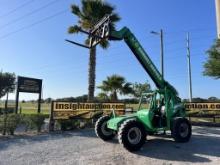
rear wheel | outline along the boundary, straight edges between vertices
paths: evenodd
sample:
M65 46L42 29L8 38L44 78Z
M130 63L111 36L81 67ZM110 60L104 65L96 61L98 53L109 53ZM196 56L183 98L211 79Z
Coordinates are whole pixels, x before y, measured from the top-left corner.
M105 141L110 140L115 136L114 132L110 129L107 128L107 122L110 118L110 116L105 116L101 117L96 121L95 128L96 135L101 138L101 139Z
M178 118L174 119L174 120L171 132L173 137L175 141L180 142L188 142L190 140L191 136L191 125L189 121L185 118Z
M146 136L146 132L143 125L135 120L127 120L121 125L119 129L118 136L119 143L123 145L127 150L132 151L136 151L140 149L143 145L145 142Z

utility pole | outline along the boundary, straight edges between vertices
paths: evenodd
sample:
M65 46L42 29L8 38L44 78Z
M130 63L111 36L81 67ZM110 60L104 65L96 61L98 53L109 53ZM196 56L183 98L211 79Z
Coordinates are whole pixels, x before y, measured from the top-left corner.
M161 28L160 33L160 41L161 45L160 43L161 47L161 73L164 80L164 48L163 44L164 46L163 41L163 31Z
M220 40L220 0L215 0L216 12L216 17L217 31L217 36Z
M188 71L189 85L189 99L191 103L192 101L192 86L191 71L191 64L190 53L189 38L189 31L187 34L187 55L188 67Z
M152 34L159 35L160 37L160 50L161 58L160 56L161 60L160 63L161 61L161 72L163 80L164 78L164 48L163 35L163 31L161 28L160 32L151 31Z
M160 32L151 31L151 33L155 35L159 35L160 37L160 54L161 62L160 60L161 66L161 71L162 79L164 79L164 48L163 35L163 31L161 28ZM165 129L163 134L167 134L166 133Z

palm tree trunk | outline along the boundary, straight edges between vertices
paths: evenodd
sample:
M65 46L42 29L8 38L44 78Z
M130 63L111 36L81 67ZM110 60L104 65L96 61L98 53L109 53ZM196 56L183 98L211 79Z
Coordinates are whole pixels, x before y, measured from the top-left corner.
M90 49L89 65L88 76L88 97L87 101L90 102L94 100L95 83L96 73L95 75L96 69L96 47L94 47Z
M117 93L115 90L113 93L113 97L112 101L117 101L118 100Z

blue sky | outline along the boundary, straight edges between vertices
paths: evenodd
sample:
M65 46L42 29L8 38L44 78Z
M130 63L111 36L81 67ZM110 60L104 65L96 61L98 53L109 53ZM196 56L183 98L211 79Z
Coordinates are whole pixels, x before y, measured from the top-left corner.
M1 0L0 3L1 8L0 13L0 68L5 72L14 72L18 75L43 79L43 98L51 97L57 98L82 95L87 93L88 50L80 47L69 44L64 41L66 38L77 41L82 41L85 36L79 35L72 36L67 33L67 28L77 22L77 18L70 13L70 4L80 4L80 1L66 0L50 0L46 1L42 0L22 0L22 4L20 0ZM135 1L131 0L122 1L112 0L108 1L115 6L118 13L122 19L117 25L118 30L124 26L128 26L136 36L157 66L160 70L160 50L159 37L150 33L151 30L158 31L162 28L164 32L165 58L165 79L175 86L182 98L188 98L187 58L186 57L186 33L189 32L191 41L190 45L191 49L193 93L193 97L202 97L206 98L212 96L220 97L220 93L219 80L202 76L203 66L207 56L205 52L213 42L216 37L216 28L215 7L214 0L193 1L191 0L139 0ZM112 42L108 50L97 49L97 73L96 84L98 85L109 75L116 73L126 77L127 81L134 82L142 82L149 81L154 88L153 83L127 47L124 42ZM37 95L21 93L20 99L37 99ZM10 99L15 99L14 94L10 94ZM23 4L26 4L19 8L17 8ZM100 91L96 90L96 94Z

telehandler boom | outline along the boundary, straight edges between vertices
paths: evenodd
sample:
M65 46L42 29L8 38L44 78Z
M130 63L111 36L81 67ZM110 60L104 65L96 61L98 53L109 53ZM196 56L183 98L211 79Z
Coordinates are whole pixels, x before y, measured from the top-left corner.
M148 93L144 93L141 98L141 100L145 97L150 97L150 102L149 107L143 109L139 108L136 113L120 116L104 116L98 119L95 126L95 131L98 137L105 141L113 138L117 133L118 137L119 143L123 145L126 149L130 151L134 151L138 150L142 147L145 142L147 135L151 135L163 131L170 130L171 134L175 141L180 142L186 142L190 140L191 134L191 125L185 116L185 109L182 103L180 98L178 97L178 93L174 87L166 81L165 81L160 73L154 64L137 39L127 27L125 27L118 31L112 29L111 27L110 16L106 16L97 24L93 28L90 32L86 32L90 38L90 46L87 48L92 48L104 40L124 40L139 62L151 78L155 84L157 88L154 92ZM140 108L142 102L140 100Z

